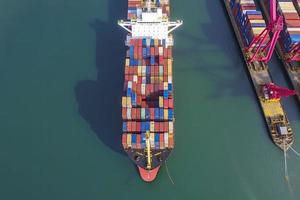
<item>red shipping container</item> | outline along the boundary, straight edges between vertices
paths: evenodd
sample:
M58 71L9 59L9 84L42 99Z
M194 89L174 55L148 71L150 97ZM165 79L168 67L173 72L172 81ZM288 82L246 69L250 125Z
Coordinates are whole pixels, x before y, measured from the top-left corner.
M146 108L147 104L146 100L143 100L141 104L141 107ZM147 98L143 95L142 98L145 99ZM144 97L143 98L143 96L144 96Z
M137 87L135 82L133 82L132 85L132 89L135 93L137 91Z
M146 84L145 91L145 95L148 96L149 94L149 84Z
M159 122L155 122L154 127L154 131L157 132L161 129L160 128Z
M154 47L151 47L150 49L150 53L152 56L156 54L155 53Z
M164 122L164 132L168 132L169 130L169 122Z
M128 121L127 124L127 132L132 132L132 130L131 121Z
M163 80L164 82L168 82L168 76L164 76Z
M164 132L164 122L159 122L160 126L159 124L160 127L159 131L162 132Z
M173 98L172 98L167 101L169 101L168 104L169 108L173 109L174 107L174 105Z
M132 75L128 75L128 81L132 81L133 80L133 76Z
M136 47L134 47L134 59L138 59L138 48Z
M168 58L168 52L167 48L164 48L163 51L164 58Z
M137 85L136 88L137 86L136 92L137 90L137 95L140 95L141 93L141 84L137 84Z
M125 78L125 82L127 82L129 80L129 76L127 75L125 75L124 80Z
M164 89L164 83L162 82L160 83L159 84L159 91L163 91Z
M132 108L131 112L132 118L133 120L137 119L136 112L136 108Z
M138 84L142 84L142 76L138 76Z
M150 94L154 92L154 84L150 84Z
M159 66L155 66L155 71L154 75L157 76L159 75Z
M138 73L138 67L136 65L134 68L134 75L137 75Z
M161 59L159 61L160 65L164 65L164 59L161 55L159 59Z
M168 58L172 58L172 48L169 47L168 50Z
M141 118L141 110L142 109L138 108L136 110L136 116L139 121Z
M137 105L141 105L142 99L143 98L139 95L138 97L137 95Z
M155 47L154 50L155 51L154 54L155 56L159 55L159 52L158 47Z
M154 66L150 66L151 70L150 69L151 73L151 76L154 76Z
M167 99L162 100L164 101L164 108L168 108L168 104L169 100Z
M160 149L164 149L164 134L160 134L159 141L160 145Z
M163 74L164 76L168 75L168 67L165 65L164 64L163 69L164 73Z
M136 132L136 121L133 121L131 126L133 126L131 128L132 132Z

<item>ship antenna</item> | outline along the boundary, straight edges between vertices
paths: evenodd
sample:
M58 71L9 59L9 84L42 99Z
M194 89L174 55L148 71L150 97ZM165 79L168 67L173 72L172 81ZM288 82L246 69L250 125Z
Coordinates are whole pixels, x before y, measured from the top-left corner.
M169 178L169 179L174 186L175 184L169 172L169 171L166 160L165 161L166 171Z

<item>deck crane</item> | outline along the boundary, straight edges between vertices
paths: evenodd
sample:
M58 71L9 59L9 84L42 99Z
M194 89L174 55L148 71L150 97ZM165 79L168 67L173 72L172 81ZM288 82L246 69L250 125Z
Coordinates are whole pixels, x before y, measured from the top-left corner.
M291 90L283 87L278 86L273 83L270 83L262 85L262 92L265 100L270 101L275 101L279 100L283 97L288 97L296 94L296 92L295 90Z
M259 36L255 37L253 41L250 44L245 50L248 56L248 62L260 61L265 63L269 61L270 60L275 48L276 43L283 28L283 18L281 15L277 16L276 4L276 0L270 0L270 22L266 28L261 32ZM269 37L271 37L269 41L268 42Z

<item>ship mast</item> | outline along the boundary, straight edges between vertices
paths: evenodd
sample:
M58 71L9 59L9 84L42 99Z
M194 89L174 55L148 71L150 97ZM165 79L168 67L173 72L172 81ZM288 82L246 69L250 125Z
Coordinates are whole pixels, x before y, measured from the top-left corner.
M152 163L151 157L151 153L150 138L150 133L148 132L146 132L146 144L147 160L147 169L151 169Z

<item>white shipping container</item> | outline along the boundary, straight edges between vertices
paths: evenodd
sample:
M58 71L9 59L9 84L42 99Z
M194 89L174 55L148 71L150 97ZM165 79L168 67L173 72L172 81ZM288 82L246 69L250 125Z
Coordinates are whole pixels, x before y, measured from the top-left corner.
M164 140L165 148L169 147L168 146L168 133L164 133Z

